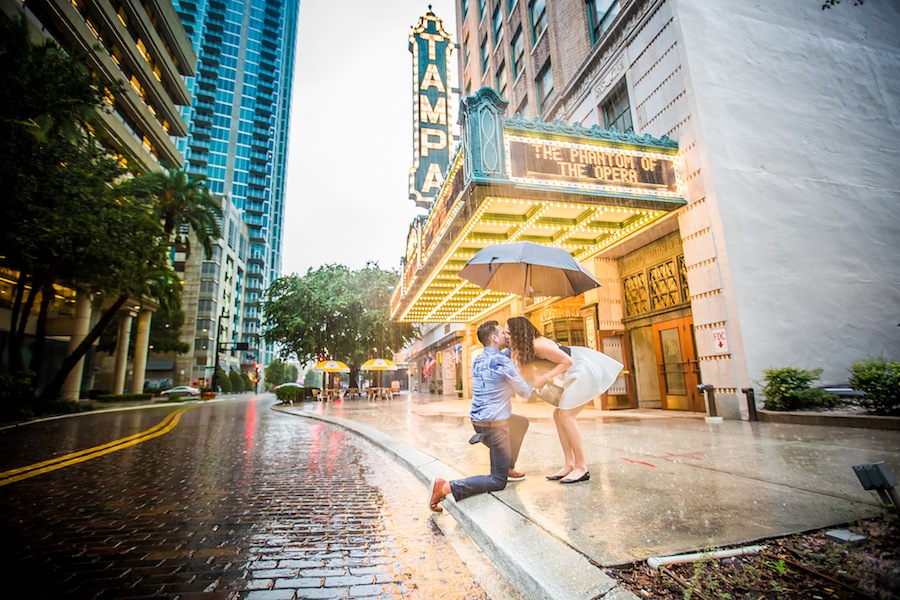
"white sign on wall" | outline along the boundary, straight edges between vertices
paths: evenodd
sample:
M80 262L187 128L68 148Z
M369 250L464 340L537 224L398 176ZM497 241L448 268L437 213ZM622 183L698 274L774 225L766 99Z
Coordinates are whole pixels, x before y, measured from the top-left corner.
M725 328L712 329L712 335L714 348L714 352L718 354L724 354L729 352L726 332Z

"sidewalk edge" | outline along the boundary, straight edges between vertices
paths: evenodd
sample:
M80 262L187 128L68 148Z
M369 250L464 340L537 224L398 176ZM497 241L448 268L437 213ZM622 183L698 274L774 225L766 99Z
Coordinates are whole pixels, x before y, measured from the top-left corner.
M545 600L563 598L591 600L599 598L610 600L637 600L637 596L619 586L618 582L589 561L587 557L502 502L492 494L485 494L467 499L464 507L449 498L442 503L444 508L495 564L496 568L527 598ZM286 414L318 420L342 427L368 440L386 452L426 487L432 476L454 479L464 476L432 456L414 448L378 430L347 419L298 412L275 405L272 410Z

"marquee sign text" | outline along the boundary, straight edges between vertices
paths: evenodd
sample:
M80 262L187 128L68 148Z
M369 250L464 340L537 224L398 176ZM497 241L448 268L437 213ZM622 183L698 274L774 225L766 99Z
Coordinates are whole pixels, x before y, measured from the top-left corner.
M673 158L662 154L619 149L590 144L573 144L533 138L510 138L508 141L511 179L525 182L555 184L575 184L580 187L619 188L626 192L629 187L642 195L651 190L666 195L678 193Z

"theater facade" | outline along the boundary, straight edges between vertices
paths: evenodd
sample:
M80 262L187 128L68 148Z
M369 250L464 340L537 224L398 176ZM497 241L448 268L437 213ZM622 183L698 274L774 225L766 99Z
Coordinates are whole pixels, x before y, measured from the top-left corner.
M748 419L746 390L754 389L759 400L766 369L791 367L821 371L817 385L846 385L851 365L872 356L900 360L900 284L898 193L900 186L900 121L896 120L900 8L842 3L828 11L798 3L738 4L715 0L643 0L468 3L458 0L456 15L460 85L460 146L449 152L446 167L430 167L423 180L432 196L414 198L428 212L411 223L401 275L392 298L393 319L426 324L424 337L412 349L410 366L421 391L452 395L457 380L468 398L472 357L481 350L474 331L480 322L524 313L549 338L599 349L626 364L622 376L597 407L705 412L707 405L697 386L714 392L718 416ZM457 277L466 260L488 244L526 240L566 248L603 286L574 298L525 298L483 290ZM431 99L418 114L429 128L443 118L438 100ZM419 153L442 142L441 134L420 133ZM449 84L441 71L422 85Z
M488 87L462 100L462 142L428 217L411 225L402 277L392 296L392 318L408 323L464 323L459 345L452 337L431 353L440 353L440 364L459 362L464 395L468 394L467 372L480 346L474 334L479 323L525 313L547 335L563 343L586 346L603 351L629 366L609 393L597 399L598 408L620 408L644 406L697 411L704 410L696 348L691 319L691 302L675 211L685 205L678 176L677 144L669 139L504 116L507 103ZM573 298L522 297L483 289L457 276L468 259L488 244L525 241L565 248L603 283L602 287ZM420 352L425 369L432 357Z

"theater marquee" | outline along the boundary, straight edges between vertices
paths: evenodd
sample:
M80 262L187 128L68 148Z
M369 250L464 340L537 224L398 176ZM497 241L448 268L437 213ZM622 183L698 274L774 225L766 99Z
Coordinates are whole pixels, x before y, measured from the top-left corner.
M641 195L677 196L677 185L673 156L660 153L603 146L596 144L554 140L523 136L507 135L506 140L509 178L516 182L599 190L614 193L633 193Z

